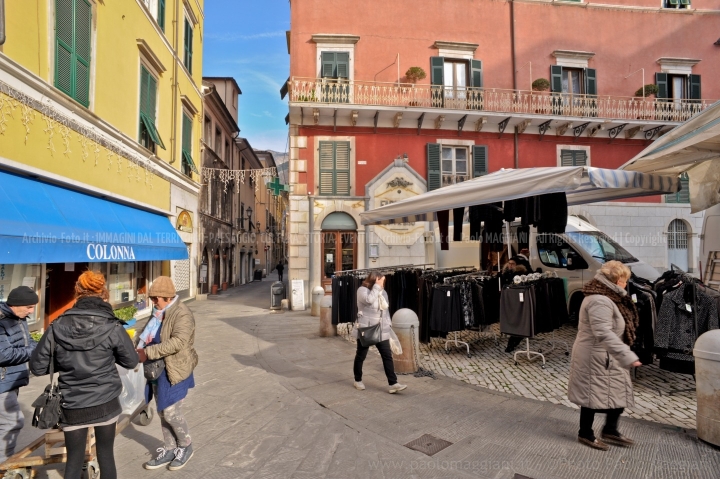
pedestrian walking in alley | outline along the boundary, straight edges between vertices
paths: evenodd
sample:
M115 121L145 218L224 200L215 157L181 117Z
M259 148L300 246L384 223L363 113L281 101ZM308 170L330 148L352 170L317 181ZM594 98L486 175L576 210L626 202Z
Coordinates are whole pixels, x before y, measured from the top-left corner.
M54 354L55 371L59 372L58 384L62 396L60 424L63 430L67 452L67 460L64 479L81 479L89 426L94 427L96 443L97 458L103 479L115 479L117 475L113 450L116 431L116 423L122 411L119 397L122 391L122 385L116 364L128 369L137 367L138 359L133 343L123 326L122 322L115 317L112 307L107 301L109 297L104 275L87 270L78 279L75 286L76 304L54 321L44 334L32 356L29 367L35 376L49 375L51 358Z
M157 456L144 464L144 468L151 470L169 465L169 470L178 470L185 466L193 454L192 441L187 423L182 410L183 401L189 390L195 386L193 372L198 363L198 356L194 348L195 328L195 321L192 313L176 294L175 287L170 277L160 276L151 284L149 296L153 304L153 315L140 337L138 352L141 362L152 361L161 361L162 371L157 378L151 382L152 395L155 399L158 413L160 417L164 442L163 446L157 449Z
M10 291L6 302L0 302L0 367L4 373L0 377L0 464L14 454L18 435L24 425L24 416L18 402L19 388L29 384L29 372L28 363L37 343L30 337L26 319L33 312L36 305L39 301L37 294L30 288L26 286L21 286Z
M282 262L279 262L276 267L275 269L276 269L278 273L279 281L282 282L283 280L284 266Z
M618 427L619 418L625 408L634 406L633 388L629 368L641 366L638 356L629 347L634 342L636 328L639 322L637 309L625 289L627 280L631 277L631 270L619 261L610 261L604 264L593 280L587 283L582 290L585 295L579 314L578 334L573 347L568 387L568 399L581 407L578 441L595 449L608 450L608 443L623 446L630 446L635 442L620 433ZM596 438L593 431L594 415L599 412L606 414L606 420L600 440Z
M381 324L381 341L375 345L381 356L385 373L389 384L389 393L393 394L403 390L408 386L397 383L397 377L394 371L394 366L390 344L391 330L391 321L388 309L389 301L387 293L384 289L385 277L374 272L371 272L357 291L357 304L358 310L357 327L362 328ZM369 348L362 345L357 337L357 348L354 363L354 387L359 390L365 389L362 379L362 369L363 363L368 353Z

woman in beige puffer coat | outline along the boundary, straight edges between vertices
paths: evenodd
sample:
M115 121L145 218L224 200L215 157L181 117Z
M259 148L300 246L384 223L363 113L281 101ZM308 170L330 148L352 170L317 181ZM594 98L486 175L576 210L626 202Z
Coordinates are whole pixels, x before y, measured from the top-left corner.
M636 354L628 346L633 343L638 319L636 307L625 291L626 284L631 274L628 267L617 261L608 261L583 289L585 297L580 309L577 337L573 347L568 388L568 399L581 407L578 441L595 449L608 450L608 445L604 441L623 446L630 446L634 442L618 431L618 420L625 407L630 407L634 404L632 384L629 369L641 365ZM606 413L607 417L601 440L595 438L592 428L595 412Z

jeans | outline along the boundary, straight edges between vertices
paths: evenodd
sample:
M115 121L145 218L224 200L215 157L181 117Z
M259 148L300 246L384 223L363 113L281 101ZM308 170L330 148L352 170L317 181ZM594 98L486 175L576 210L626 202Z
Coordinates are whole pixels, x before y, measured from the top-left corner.
M164 448L170 450L180 447L186 447L190 445L192 441L189 431L188 425L182 410L183 399L166 408L162 411L158 411L164 440ZM153 394L157 399L157 386L153 383Z
M579 437L594 441L595 439L593 429L593 425L595 413L606 413L606 422L602 432L605 434L619 435L618 426L619 418L625 408L609 409L594 409L583 407L581 407L580 416L580 429L578 435Z
M0 394L0 439L2 442L0 449L0 462L4 462L9 457L15 453L15 449L19 432L24 428L24 416L18 402L19 389L15 389Z
M385 340L375 345L381 355L384 369L389 385L391 386L397 383L397 377L394 371L394 365L389 340ZM369 347L363 347L359 339L357 341L357 347L353 370L354 372L355 381L358 382L362 381L362 365L368 353Z

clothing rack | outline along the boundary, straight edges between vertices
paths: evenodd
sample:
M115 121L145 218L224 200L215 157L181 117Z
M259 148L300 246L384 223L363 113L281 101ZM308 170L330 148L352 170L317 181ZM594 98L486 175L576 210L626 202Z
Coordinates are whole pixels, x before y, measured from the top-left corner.
M533 356L539 356L542 360L542 364L541 368L545 370L545 359L544 355L540 352L530 350L529 342L529 338L525 338L526 348L525 350L517 351L514 354L514 358L515 366L519 365L518 364L517 359L518 354L526 354L529 361L533 360Z
M680 279L692 285L693 289L693 298L692 313L694 321L694 328L695 336L698 337L697 312L697 284L695 284L695 278L690 275L673 264L671 264L671 269L674 271L680 272ZM668 394L670 396L676 394L696 391L696 386L691 388L677 389L671 388ZM694 381L696 381L695 373L692 376ZM658 391L661 396L663 391Z
M415 268L424 267L429 265L433 265L435 263L430 263L428 264L423 264L419 265L409 264L382 267L361 269L345 270L335 272L334 275L349 273L359 273L375 271L387 271L391 270L393 271L402 269Z

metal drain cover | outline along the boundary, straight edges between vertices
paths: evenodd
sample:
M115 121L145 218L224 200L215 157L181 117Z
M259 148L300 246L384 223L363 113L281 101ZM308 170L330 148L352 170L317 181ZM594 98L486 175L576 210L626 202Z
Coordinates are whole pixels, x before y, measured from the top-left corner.
M435 437L428 434L425 434L419 438L408 443L405 447L421 452L429 456L431 456L452 445L453 443Z

